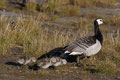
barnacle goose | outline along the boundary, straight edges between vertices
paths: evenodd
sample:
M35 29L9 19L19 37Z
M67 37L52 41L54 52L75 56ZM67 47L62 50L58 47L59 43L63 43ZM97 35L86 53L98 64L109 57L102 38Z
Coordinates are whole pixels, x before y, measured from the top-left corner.
M94 22L94 34L95 32L94 36L90 36L81 38L77 40L72 43L68 44L65 48L65 50L64 54L75 55L83 55L89 57L96 54L100 51L103 41L103 37L99 28L100 25L104 23L102 19L96 19ZM78 60L77 61L78 63Z
M35 57L23 56L21 58L20 56L18 60L17 61L18 63L22 65L26 65L32 62L36 62L36 58Z

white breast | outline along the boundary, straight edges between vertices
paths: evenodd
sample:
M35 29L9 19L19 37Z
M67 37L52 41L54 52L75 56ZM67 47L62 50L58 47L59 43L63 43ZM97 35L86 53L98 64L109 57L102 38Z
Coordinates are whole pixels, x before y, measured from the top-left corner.
M96 43L88 48L87 49L85 52L86 53L82 53L86 56L89 56L97 54L100 50L101 49L101 45L99 41L97 40L96 39Z

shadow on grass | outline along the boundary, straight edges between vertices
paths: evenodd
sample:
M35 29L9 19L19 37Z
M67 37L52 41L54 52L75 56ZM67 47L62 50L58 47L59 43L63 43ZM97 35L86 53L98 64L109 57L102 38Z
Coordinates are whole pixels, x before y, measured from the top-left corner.
M4 64L14 66L18 67L17 66L21 67L25 66L18 63L12 62L7 62ZM36 71L40 68L36 65L38 64L36 64L31 66L28 65L28 69Z
M28 65L28 69L32 70L37 71L39 68L36 63L35 65L29 66Z
M90 69L88 68L84 70L91 72L89 73L98 73L99 71L95 69Z
M36 65L38 64L36 64L32 66L28 66L28 69L35 71L40 70L38 69L42 69ZM51 70L55 70L55 67L54 66L50 66L49 69Z
M62 58L67 60L67 62L76 62L76 60L77 56L73 56L68 54L64 54L64 50L65 52L64 47L59 47L57 48L56 48L50 51L49 52L44 54L37 59L38 60L45 58L58 57Z
M21 64L13 62L7 62L4 64L8 65L17 66L23 66Z

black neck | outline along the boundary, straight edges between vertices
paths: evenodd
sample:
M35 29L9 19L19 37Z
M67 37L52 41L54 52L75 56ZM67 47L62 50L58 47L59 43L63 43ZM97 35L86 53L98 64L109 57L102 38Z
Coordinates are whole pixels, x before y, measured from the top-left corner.
M94 29L95 33L94 37L99 40L102 45L103 42L103 37L99 28L99 26L97 22L94 22Z

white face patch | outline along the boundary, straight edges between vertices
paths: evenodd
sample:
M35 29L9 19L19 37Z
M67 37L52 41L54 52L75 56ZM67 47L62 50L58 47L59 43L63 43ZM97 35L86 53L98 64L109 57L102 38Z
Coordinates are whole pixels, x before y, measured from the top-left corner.
M101 19L97 19L96 21L98 22L98 26L99 25L103 24L103 20Z

